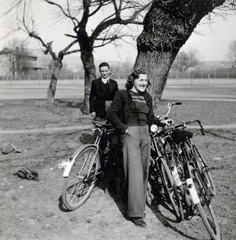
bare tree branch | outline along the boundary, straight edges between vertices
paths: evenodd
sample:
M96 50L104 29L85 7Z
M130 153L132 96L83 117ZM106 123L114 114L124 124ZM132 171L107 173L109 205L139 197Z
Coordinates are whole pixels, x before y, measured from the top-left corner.
M95 40L101 33L105 29L110 26L116 24L124 25L131 24L142 25L143 23L143 22L135 20L140 13L149 7L152 3L152 1L149 2L143 6L139 7L139 9L134 11L134 13L127 19L121 19L120 12L129 8L130 7L122 8L122 0L120 3L119 9L117 6L115 1L113 1L113 4L115 11L116 9L115 14L113 14L109 16L99 23L92 33L91 38ZM113 16L115 16L114 18L110 18Z
M54 5L58 7L63 14L64 15L68 18L71 19L74 25L75 26L79 24L78 19L75 19L77 18L71 16L70 12L68 10L68 15L64 10L62 6L54 2L47 0L43 0L46 2L51 5Z

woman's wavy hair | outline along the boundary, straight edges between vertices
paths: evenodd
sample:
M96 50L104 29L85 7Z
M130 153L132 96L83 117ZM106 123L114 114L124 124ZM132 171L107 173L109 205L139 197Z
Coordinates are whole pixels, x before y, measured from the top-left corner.
M128 90L132 88L133 86L134 80L140 77L140 74L147 74L145 70L141 68L137 68L139 69L136 69L131 73L127 79L127 81L125 85L126 89ZM150 81L148 79L148 86L150 85Z

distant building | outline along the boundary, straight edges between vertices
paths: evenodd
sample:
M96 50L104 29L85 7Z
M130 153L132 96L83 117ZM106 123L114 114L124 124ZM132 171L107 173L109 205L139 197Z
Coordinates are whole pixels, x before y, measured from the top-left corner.
M25 50L20 50L16 48L15 50L7 48L4 48L0 53L0 77L3 78L7 78L12 77L13 73L17 75L17 76L21 75L22 76L29 74L34 73L39 70L45 69L45 67L38 63L38 57L34 55L29 53ZM18 64L22 64L21 69L19 74L18 70L16 66Z

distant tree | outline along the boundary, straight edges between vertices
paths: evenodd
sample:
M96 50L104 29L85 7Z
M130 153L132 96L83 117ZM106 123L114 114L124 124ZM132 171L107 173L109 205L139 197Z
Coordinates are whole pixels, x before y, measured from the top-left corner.
M64 56L68 55L75 52L78 52L78 50L70 51L70 48L77 43L76 39L69 44L63 49L57 53L53 50L52 45L52 41L48 43L47 43L34 31L29 29L24 18L23 19L23 24L25 29L28 33L31 38L34 38L38 40L46 50L44 50L44 54L50 54L52 61L50 65L50 69L52 70L51 77L51 78L47 92L47 99L48 103L54 103L56 90L57 86L57 82L61 68L62 68L63 64L62 64Z
M133 68L133 63L128 59L130 58L126 58L124 61L123 63L122 61L122 67L121 65L122 71L123 71L127 74L125 75L128 76L127 73L131 73Z
M230 66L235 69L236 67L236 40L233 41L229 44L227 56L226 60L226 64Z
M112 63L112 76L115 78L123 79L128 77L127 76L133 71L133 65L132 61L128 60L130 59L128 58L124 59L122 61L118 61L114 63Z
M133 37L132 31L125 26L130 25L142 25L143 21L143 13L150 6L153 1L147 0L134 0L130 1L124 0L97 0L69 1L65 0L55 1L43 0L47 7L51 6L55 8L52 14L55 13L58 20L69 21L73 24L71 28L66 30L70 33L65 33L65 35L73 39L71 43L57 54L52 49L52 43L48 44L46 42L35 29L36 23L32 16L27 18L29 13L33 10L33 3L39 1L27 0L10 0L11 4L7 14L14 10L16 13L17 29L22 29L26 30L30 37L35 38L40 41L44 48L46 53L49 53L52 57L54 61L55 67L52 74L50 85L48 91L48 97L53 103L56 89L58 75L62 66L62 63L64 56L78 51L81 53L81 59L84 69L85 88L84 91L84 102L83 113L89 113L89 95L91 86L91 82L96 76L96 70L94 60L93 50L95 49L125 38L126 37ZM77 50L69 51L70 48L76 44L80 47ZM88 25L93 22L94 26L91 30Z
M17 78L15 77L21 77L24 72L24 71L26 68L30 68L31 64L29 60L30 56L31 55L29 51L26 47L24 41L20 41L19 39L15 38L12 40L7 42L7 45L5 49L7 54L6 55L6 59L5 64L10 72L12 73L12 78L15 79Z
M172 68L182 73L183 73L188 70L188 69L197 65L200 61L198 55L198 51L195 49L191 49L187 51L180 51L177 55L171 67Z
M173 0L169 1L159 0L155 0L144 19L144 29L137 39L138 55L135 63L135 67L141 67L145 68L152 83L149 90L153 97L155 107L158 108L157 104L161 98L166 84L168 73L172 64L180 49L182 47L193 32L195 28L202 18L210 13L220 5L225 12L230 10L235 9L235 0L194 0L190 1L182 0Z

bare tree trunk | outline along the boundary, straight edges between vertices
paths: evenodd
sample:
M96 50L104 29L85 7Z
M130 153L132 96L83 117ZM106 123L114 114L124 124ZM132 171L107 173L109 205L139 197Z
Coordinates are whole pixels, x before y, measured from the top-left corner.
M57 59L59 58L55 59L54 58L54 63L53 72L51 76L51 78L49 86L47 93L47 102L53 104L54 104L55 98L55 94L57 86L57 82L60 70L62 66L62 62L61 60L63 59Z
M89 96L91 87L91 83L96 77L96 72L94 60L93 53L90 51L81 51L81 58L83 65L85 73L84 76L84 100L83 104L82 111L84 114L89 114Z
M147 72L152 84L150 91L154 99L154 106L156 107L158 102L161 98L166 83L169 70L174 60L180 49L188 39L197 25L204 16L210 12L216 7L222 4L225 0L201 0L185 1L179 0L167 1L155 0L144 19L144 29L137 39L138 55L136 60L135 67L143 67Z

